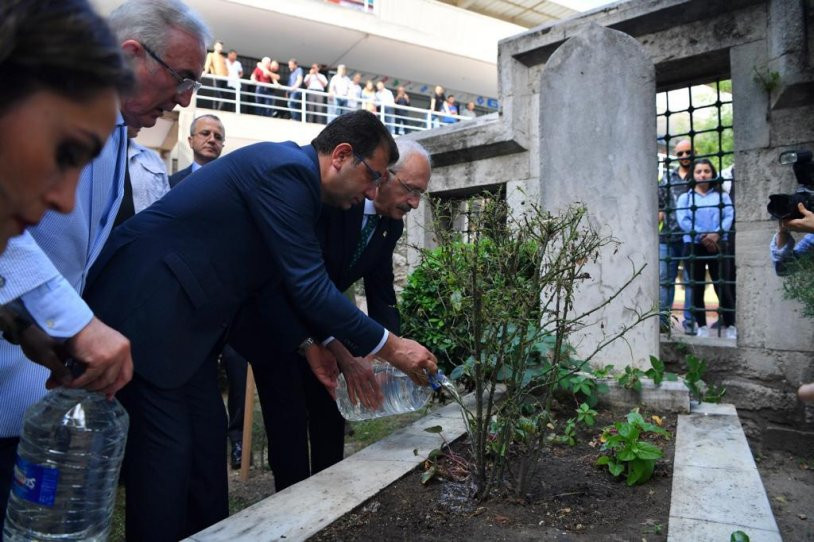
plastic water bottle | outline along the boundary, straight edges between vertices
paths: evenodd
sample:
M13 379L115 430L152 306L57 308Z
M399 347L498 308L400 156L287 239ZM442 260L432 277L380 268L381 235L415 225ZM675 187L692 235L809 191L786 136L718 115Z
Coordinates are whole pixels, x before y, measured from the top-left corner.
M50 392L26 411L3 532L5 542L28 541L107 541L115 501L118 477L124 453L129 419L125 409L115 400L109 401L100 393L72 389L58 388Z
M349 421L358 421L415 411L426 405L434 390L440 389L440 379L445 378L439 370L438 375L429 375L430 386L420 386L415 384L408 375L383 360L376 358L373 363L373 373L383 395L383 401L378 409L372 410L359 403L353 405L349 398L347 386L344 376L340 374L336 392L338 409L342 416Z

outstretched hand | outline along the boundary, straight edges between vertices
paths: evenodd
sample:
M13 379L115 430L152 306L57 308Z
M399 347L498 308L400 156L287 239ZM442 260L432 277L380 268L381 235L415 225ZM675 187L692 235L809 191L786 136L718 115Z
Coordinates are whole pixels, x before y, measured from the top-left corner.
M386 342L377 355L384 359L409 376L417 384L424 386L428 385L427 373L433 374L437 373L437 361L435 356L427 349L419 343L409 339L401 338L390 332Z
M334 354L347 384L349 401L355 405L360 402L367 408L373 410L378 409L381 405L384 398L372 368L372 360L368 358L354 357L339 340L329 342L328 347Z
M104 393L110 398L133 378L133 366L129 340L117 331L94 317L91 322L65 343L66 350L69 356L85 364L85 372L69 385L73 388L83 388Z
M339 371L335 357L329 350L322 346L317 344L313 344L305 350L304 355L312 371L316 377L325 387L333 400L336 400L336 388Z

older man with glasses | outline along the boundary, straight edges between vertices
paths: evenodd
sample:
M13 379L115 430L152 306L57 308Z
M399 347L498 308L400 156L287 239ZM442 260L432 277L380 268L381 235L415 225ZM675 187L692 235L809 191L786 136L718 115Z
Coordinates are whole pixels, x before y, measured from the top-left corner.
M344 449L344 421L329 393L316 379L303 358L297 351L297 346L316 340L324 342L317 328L307 323L307 315L299 316L296 301L289 299L285 304L288 310L277 312L274 321L265 320L250 310L237 321L233 346L252 362L270 445L269 462L274 474L276 490L281 490L342 460ZM346 290L358 280L363 278L369 316L394 333L400 333L400 323L394 288L393 251L402 234L404 216L417 207L427 188L431 173L430 161L427 151L417 143L403 138L398 140L399 159L389 170L386 178L369 167L371 179L380 181L375 197L346 210L324 208L318 224L318 233L327 272L339 290ZM339 340L330 340L327 345L336 356L347 382L351 396L369 405L377 404L382 398L368 361L351 356ZM268 340L269 329L284 335L278 340Z

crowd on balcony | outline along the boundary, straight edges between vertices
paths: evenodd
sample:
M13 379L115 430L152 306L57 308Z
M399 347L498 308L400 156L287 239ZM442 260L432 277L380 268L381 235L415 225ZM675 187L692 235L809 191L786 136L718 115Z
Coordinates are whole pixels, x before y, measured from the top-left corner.
M392 133L401 135L414 130L454 123L477 116L474 102L470 102L464 107L459 106L454 95L446 93L444 87L436 86L427 111L412 106L410 96L402 84L393 89L387 87L384 80L363 82L361 73L349 74L345 65L340 64L332 74L318 63L311 64L307 71L292 57L284 68L277 60L265 57L245 71L235 50L230 50L224 57L222 41L216 41L212 52L208 53L203 76L204 86L199 93L198 107L230 111L325 124L344 112L362 109L377 113Z

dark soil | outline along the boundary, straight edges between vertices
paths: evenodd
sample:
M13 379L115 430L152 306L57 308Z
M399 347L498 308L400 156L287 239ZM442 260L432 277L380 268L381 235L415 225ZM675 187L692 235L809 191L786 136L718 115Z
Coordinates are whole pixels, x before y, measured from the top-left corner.
M798 457L786 452L770 451L755 458L783 540L792 541L814 541L814 470L814 452L807 457Z
M594 465L599 453L598 437L603 427L625 417L626 411L601 412L593 429L580 431L577 446L559 445L549 449L541 459L529 494L520 499L507 491L480 502L470 498L472 488L470 479L432 481L425 486L420 483L423 468L416 469L353 511L338 520L310 540L318 541L385 540L429 541L434 540L473 542L483 540L519 541L532 540L568 541L572 540L653 541L666 540L670 501L673 448L674 440L659 442L665 452L651 480L640 486L628 487L622 479L615 479L606 471ZM462 440L453 445L454 452L465 457L467 453L466 441ZM674 435L675 415L665 419L665 427Z

